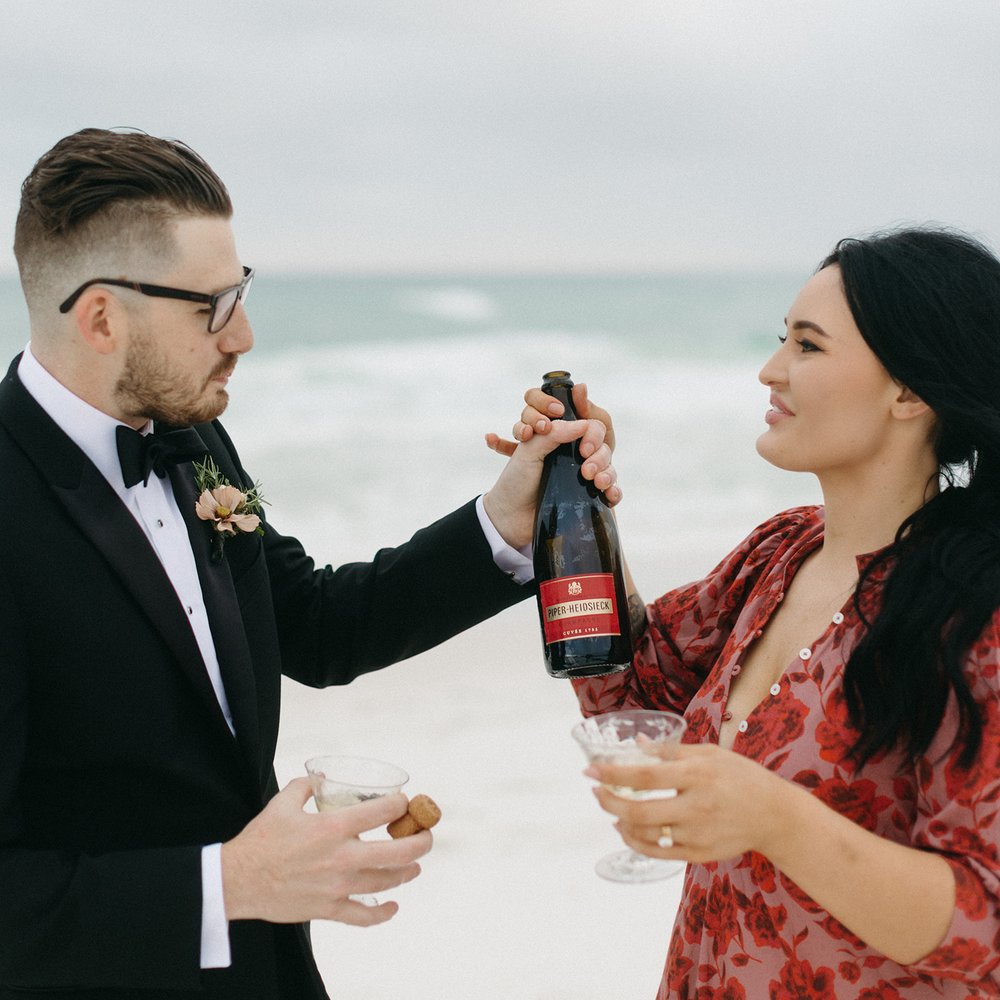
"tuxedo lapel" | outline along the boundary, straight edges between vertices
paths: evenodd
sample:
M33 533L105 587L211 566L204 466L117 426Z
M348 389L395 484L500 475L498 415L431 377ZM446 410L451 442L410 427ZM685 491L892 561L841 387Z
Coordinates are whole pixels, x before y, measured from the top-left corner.
M176 500L188 529L227 699L240 746L256 771L260 748L257 696L251 657L240 609L227 560L212 561L212 529L210 524L197 518L195 511L197 495L192 464L186 463L171 468L169 472ZM229 544L254 544L254 539L233 538Z
M211 684L189 622L176 593L144 533L110 485L84 454L61 430L21 384L16 375L16 360L0 387L0 420L43 480L52 491L76 526L93 544L173 653L174 658L196 691L198 697L230 745L234 743Z

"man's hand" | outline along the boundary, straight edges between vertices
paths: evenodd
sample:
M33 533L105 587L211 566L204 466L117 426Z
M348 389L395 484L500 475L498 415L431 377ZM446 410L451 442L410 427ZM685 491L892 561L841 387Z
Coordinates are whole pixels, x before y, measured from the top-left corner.
M398 840L360 841L359 834L385 825L407 812L407 798L399 793L331 812L312 814L302 810L312 793L308 778L298 778L289 783L236 837L222 845L222 872L226 919L261 919L278 923L292 923L324 918L364 927L387 921L399 910L395 901L369 907L348 897L390 890L413 879L421 872L416 860L430 851L433 842L429 830Z
M537 388L529 389L524 396L526 405L513 429L516 442L503 439L492 433L486 435L487 446L510 459L494 487L483 497L485 511L503 539L514 548L521 548L532 541L537 495L544 458L561 444L579 439L582 477L593 481L612 506L620 501L622 493L616 482L616 473L611 461L614 438L611 419L607 412L589 402L584 383L573 387L573 404L580 419L573 421L550 418L560 416L564 408L560 402Z

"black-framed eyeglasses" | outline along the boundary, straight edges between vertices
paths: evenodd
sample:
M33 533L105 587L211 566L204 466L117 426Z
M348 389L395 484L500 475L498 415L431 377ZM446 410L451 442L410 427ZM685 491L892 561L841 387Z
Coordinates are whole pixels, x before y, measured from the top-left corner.
M223 329L231 318L238 301L246 301L255 273L252 267L243 266L244 277L240 283L222 290L214 294L209 294L143 283L114 279L97 278L84 283L59 305L59 311L64 314L71 309L81 294L88 288L94 285L101 284L127 288L148 296L170 298L202 303L209 305L208 332L217 333Z

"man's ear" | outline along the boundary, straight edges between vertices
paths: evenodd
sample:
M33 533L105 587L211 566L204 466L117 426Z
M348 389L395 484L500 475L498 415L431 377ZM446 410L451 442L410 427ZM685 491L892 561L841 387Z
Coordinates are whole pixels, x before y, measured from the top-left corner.
M113 353L123 338L128 322L128 315L119 299L111 292L98 286L93 286L83 292L73 307L72 313L74 324L82 340L97 353L106 355Z
M908 420L923 416L932 412L930 407L908 387L899 386L899 391L892 404L892 414L898 419Z

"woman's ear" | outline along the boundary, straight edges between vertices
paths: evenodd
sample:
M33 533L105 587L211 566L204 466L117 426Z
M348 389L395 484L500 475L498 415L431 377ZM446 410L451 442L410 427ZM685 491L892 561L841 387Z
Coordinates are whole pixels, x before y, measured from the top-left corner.
M918 396L906 386L899 386L899 391L892 404L892 414L898 419L907 420L932 414L931 408Z

